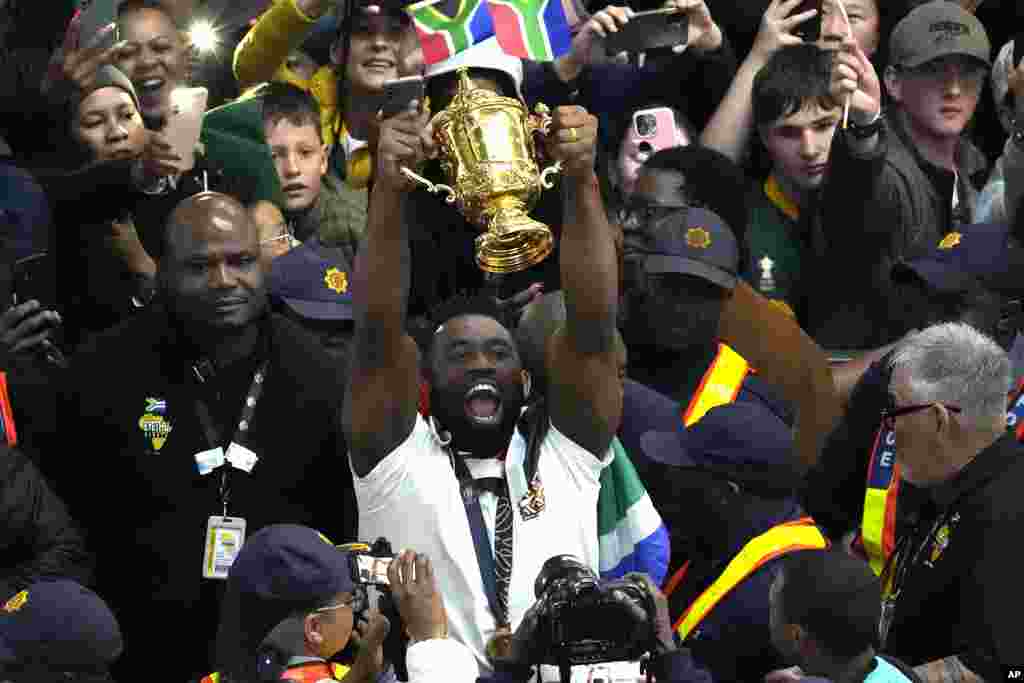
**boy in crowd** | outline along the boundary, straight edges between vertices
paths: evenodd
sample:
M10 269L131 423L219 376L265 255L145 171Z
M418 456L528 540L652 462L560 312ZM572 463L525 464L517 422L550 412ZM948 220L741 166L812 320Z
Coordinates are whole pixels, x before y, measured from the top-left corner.
M277 171L284 199L284 211L295 237L304 242L315 235L322 244L339 247L344 253L348 265L354 263L355 253L366 222L366 192L349 187L328 173L329 150L322 137L320 106L312 95L291 84L274 82L268 85L262 94L262 110L264 135Z
M893 658L877 655L874 647L881 610L881 586L879 580L864 561L837 550L812 551L789 554L781 562L770 591L771 626L773 642L781 653L799 663L799 667L770 674L766 679L775 683L805 679L804 674L824 677L837 683L857 681L867 683L903 683L920 681L917 675L904 664Z
M795 45L779 49L756 76L753 86L753 108L756 127L771 162L771 173L763 183L751 192L749 224L747 239L751 256L743 277L765 297L781 302L793 315L800 307L800 300L807 292L802 276L809 261L805 255L809 246L815 245L812 229L821 188L824 184L833 137L843 111L830 96L831 55L813 45Z

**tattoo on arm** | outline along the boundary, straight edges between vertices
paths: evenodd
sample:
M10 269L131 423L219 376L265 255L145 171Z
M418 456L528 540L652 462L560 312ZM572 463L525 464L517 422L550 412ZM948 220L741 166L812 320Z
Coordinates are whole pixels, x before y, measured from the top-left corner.
M983 679L972 672L957 657L953 656L938 660L916 667L914 670L921 678L924 683L984 683Z

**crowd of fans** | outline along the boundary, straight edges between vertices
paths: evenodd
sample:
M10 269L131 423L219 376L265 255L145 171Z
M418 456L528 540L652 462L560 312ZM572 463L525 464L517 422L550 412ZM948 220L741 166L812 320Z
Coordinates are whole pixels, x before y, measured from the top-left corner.
M203 55L186 28L206 4L192 0L114 0L116 21L91 37L81 34L91 3L0 1L0 681L351 681L546 681L785 682L1001 681L1024 676L1024 602L1015 582L1015 545L1024 533L1024 306L1024 44L1024 10L997 0L675 0L587 6L567 53L545 64L506 55L493 37L428 65L406 8L389 0L275 0L252 7L252 21ZM460 81L552 113L536 151L561 172L530 214L553 231L553 254L513 274L486 273L477 263L477 226L406 173L446 183L432 117L454 100ZM646 623L644 660L554 666L539 643L566 648L586 620L566 621L561 642L548 643L554 566L617 583L609 601L640 591L647 613L622 613L621 638ZM604 43L644 11L661 7L685 16L686 42L668 48L609 55ZM198 144L184 155L171 132L186 88L208 85ZM419 74L424 94L385 117L385 83Z

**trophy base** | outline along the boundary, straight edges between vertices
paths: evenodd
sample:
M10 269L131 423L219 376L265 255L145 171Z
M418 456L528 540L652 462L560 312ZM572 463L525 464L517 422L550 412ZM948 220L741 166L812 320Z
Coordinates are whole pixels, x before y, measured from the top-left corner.
M544 224L531 218L518 207L503 207L496 210L488 222L488 230L476 238L476 262L481 269L487 272L499 274L518 272L529 268L544 260L553 251L553 237L549 228Z

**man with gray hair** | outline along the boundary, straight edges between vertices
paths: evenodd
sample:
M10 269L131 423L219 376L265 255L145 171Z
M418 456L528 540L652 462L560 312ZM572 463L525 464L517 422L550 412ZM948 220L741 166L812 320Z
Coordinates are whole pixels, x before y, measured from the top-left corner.
M1019 493L1024 482L1024 465L1018 441L1006 431L1006 399L1010 386L1010 366L1006 354L993 340L962 322L931 326L905 342L891 360L890 405L882 417L896 437L896 466L903 481L928 490L930 498L914 531L902 539L882 575L886 593L880 631L884 652L908 661L925 681L1002 680L1003 670L1024 652L1024 631L1019 626L1019 615L1024 609L1015 569L1004 549L1024 535L1024 500Z

